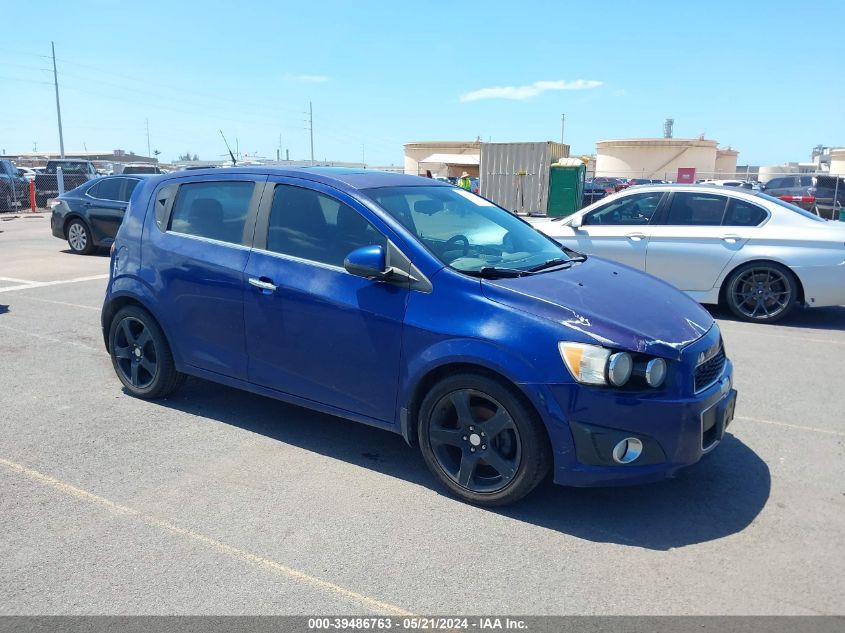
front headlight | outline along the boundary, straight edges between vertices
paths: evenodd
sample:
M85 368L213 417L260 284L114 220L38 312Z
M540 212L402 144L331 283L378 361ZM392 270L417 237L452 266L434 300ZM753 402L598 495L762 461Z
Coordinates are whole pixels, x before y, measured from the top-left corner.
M584 384L601 385L607 385L606 370L611 351L603 347L587 344L567 342L559 342L559 351L568 369L576 381Z
M667 373L667 365L663 359L640 354L633 355L624 351L615 351L596 345L561 341L559 345L560 354L568 370L578 383L593 385L622 387L628 384L632 377L636 377L635 382L654 388L659 388L664 383Z

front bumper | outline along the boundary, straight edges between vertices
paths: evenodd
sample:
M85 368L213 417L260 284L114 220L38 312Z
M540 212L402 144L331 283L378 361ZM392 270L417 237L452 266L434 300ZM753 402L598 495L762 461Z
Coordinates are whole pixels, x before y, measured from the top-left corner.
M658 392L626 392L612 389L587 387L575 384L533 385L527 391L541 413L550 435L554 456L554 480L557 484L583 487L640 484L670 478L683 468L699 461L703 455L717 447L733 414L736 398L732 377L733 365L727 359L719 377L705 389L696 394L669 387ZM630 436L642 441L642 454L630 464L618 464L612 457L613 446ZM677 383L687 384L690 375L681 372ZM686 353L687 359L698 354L698 348ZM685 365L694 368L695 362Z

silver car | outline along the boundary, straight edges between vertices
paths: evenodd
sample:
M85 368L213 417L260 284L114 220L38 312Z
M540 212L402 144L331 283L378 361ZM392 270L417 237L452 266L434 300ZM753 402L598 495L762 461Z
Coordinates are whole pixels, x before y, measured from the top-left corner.
M571 248L617 261L661 278L682 290L702 304L726 304L739 319L755 322L773 322L786 316L797 306L815 307L845 305L845 223L830 222L779 199L754 191L703 185L647 185L632 188L608 197L566 218L529 219L535 227Z

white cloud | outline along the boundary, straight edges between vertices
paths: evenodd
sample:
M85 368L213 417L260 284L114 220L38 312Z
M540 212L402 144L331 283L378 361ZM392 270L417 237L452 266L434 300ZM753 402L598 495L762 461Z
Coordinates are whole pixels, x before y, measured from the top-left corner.
M307 83L321 83L329 81L329 77L323 75L301 74L285 74L283 78L287 81L293 81Z
M460 102L469 102L487 99L525 100L533 98L547 91L578 90L584 90L596 88L602 85L601 81L577 79L572 81L563 80L551 81L537 81L529 85L519 86L505 86L480 89L463 94L460 98Z

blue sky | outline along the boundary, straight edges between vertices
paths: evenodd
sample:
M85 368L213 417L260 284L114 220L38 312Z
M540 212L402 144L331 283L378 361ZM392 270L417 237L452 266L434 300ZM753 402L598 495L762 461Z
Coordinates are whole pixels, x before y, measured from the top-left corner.
M59 149L49 56L51 39L56 43L66 149L110 150L120 148L146 154L145 120L149 120L151 144L167 161L188 150L204 159L218 159L225 151L218 129L243 151L274 157L280 139L295 160L310 156L306 119L309 99L314 103L315 154L318 159L361 161L371 164L402 164L402 143L418 140L559 140L561 113L566 113L566 140L577 153L594 153L597 139L660 136L664 117L675 118L675 137L707 136L740 150L739 163L764 164L807 159L814 144L845 145L845 47L840 30L845 20L845 1L818 1L804 7L792 2L435 2L161 2L149 0L140 3L90 2L4 3L3 22L29 27L5 30L0 46L0 148L10 152Z

